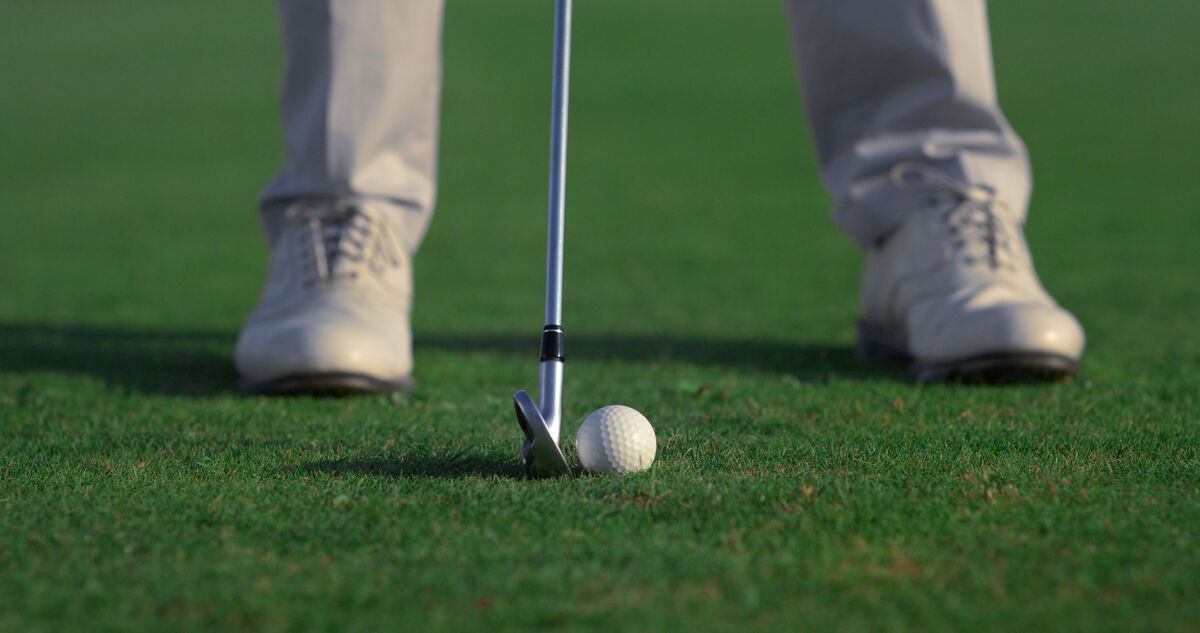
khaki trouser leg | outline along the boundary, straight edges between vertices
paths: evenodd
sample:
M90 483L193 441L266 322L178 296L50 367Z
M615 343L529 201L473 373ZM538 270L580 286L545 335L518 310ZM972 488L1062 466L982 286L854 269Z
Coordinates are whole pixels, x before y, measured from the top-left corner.
M860 246L867 247L894 229L908 211L919 205L918 193L899 190L890 183L889 170L900 161L919 161L936 167L957 179L995 187L1000 204L1020 223L1027 207L1031 181L1026 150L997 105L985 3L979 0L786 0L805 103L817 146L824 182L835 202L833 218Z
M384 207L402 225L410 251L415 252L432 216L436 191L436 162L441 75L441 33L443 9L442 0L277 0L286 57L282 101L286 154L284 165L261 195L263 224L269 241L274 239L281 210L292 200L307 198L370 199Z

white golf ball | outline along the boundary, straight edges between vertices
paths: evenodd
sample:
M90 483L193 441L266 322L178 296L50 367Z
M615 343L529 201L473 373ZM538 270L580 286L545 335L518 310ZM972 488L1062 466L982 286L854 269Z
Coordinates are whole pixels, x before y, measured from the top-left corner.
M620 405L609 405L594 411L582 423L576 436L576 449L581 464L588 472L624 474L646 470L652 465L656 452L656 438L654 430L649 421L635 409Z

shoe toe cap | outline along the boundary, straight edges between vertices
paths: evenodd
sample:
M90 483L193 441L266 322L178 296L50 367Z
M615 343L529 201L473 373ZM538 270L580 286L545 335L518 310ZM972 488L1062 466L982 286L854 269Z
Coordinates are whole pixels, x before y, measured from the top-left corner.
M927 319L911 327L917 334L912 341L913 354L921 361L942 362L992 354L1047 354L1077 361L1081 356L1085 343L1083 327L1071 313L1055 305L1027 304L1009 304L995 306Z
M286 376L332 374L356 374L386 381L395 381L411 374L411 354L407 328L402 332L392 332L368 321L349 314L332 311L309 314L279 320L247 324L239 337L235 350L235 363L246 382L253 384L277 380Z

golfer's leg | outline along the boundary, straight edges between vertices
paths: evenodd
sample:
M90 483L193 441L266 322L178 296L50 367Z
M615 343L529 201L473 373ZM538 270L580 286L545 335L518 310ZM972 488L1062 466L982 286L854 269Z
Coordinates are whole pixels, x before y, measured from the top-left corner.
M242 328L233 356L244 386L263 393L377 391L401 390L411 382L412 361L410 319L412 292L411 255L417 250L433 212L441 66L440 51L442 8L441 0L277 0L286 52L282 105L286 149L285 164L261 196L261 215L271 254L266 283L258 303Z
M864 248L898 224L907 206L897 195L917 198L917 192L897 192L887 176L898 162L913 160L931 165L962 181L992 185L1019 222L1024 216L1031 183L1025 147L1006 122L997 102L984 0L791 0L787 3L806 108L818 148L824 182L835 201L834 220Z
M1083 329L1071 314L1056 304L1039 283L1022 232L1030 190L1030 172L1025 148L998 109L984 0L789 0L788 7L807 109L817 144L824 182L835 201L834 220L867 252L860 297L863 312L858 347L864 357L908 357L920 379L1056 379L1076 373L1084 343Z
M443 8L442 0L277 0L286 55L282 105L286 150L285 164L260 198L269 240L275 228L277 211L294 200L315 197L352 198L378 201L402 218L407 244L415 252L432 216L436 189L436 160L441 72L441 28Z

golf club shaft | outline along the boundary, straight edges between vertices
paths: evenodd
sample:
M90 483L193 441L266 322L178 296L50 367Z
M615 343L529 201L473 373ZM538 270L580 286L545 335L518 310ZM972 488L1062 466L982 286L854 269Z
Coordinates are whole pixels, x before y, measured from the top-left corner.
M547 278L546 291L546 325L562 325L562 286L566 164L571 20L571 0L557 0L556 9L552 105L551 151L549 193Z
M551 157L550 168L545 319L546 326L543 332L540 370L539 407L553 438L557 441L560 435L563 362L562 305L566 162L569 80L571 15L572 0L556 0L552 102Z

